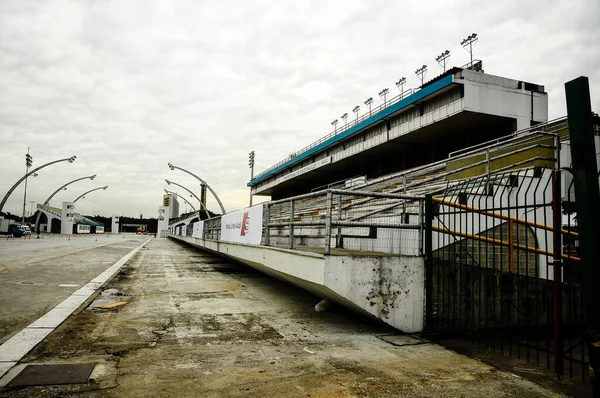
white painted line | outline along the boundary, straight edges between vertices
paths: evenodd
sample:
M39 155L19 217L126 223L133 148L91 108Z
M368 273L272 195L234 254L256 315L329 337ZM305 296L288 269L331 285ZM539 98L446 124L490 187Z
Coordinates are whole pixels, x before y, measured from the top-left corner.
M69 308L59 308L55 307L47 313L28 326L27 328L55 328L59 326L73 311Z
M70 296L51 310L12 337L0 346L0 378L4 375L28 353L76 310L99 288L120 270L125 263L130 259L145 245L153 238L149 238L98 276Z
M59 284L58 287L77 287L80 285L78 284Z
M43 329L29 328L27 327L12 337L0 346L0 357L2 361L9 362L17 362L23 357L49 334L54 329Z

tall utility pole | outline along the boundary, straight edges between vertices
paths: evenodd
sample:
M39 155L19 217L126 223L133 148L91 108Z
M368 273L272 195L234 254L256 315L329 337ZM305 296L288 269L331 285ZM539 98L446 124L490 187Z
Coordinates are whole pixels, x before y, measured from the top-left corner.
M249 154L249 165L251 172L251 176L250 180L254 179L253 178L254 172L254 166L255 162L254 159L255 155L255 151L251 151ZM252 187L250 187L250 198L249 205L252 206Z
M23 204L22 219L22 223L26 222L25 221L26 204L27 198L27 183L28 179L27 178L29 174L29 170L32 165L32 158L30 154L29 155L29 150L30 148L28 146L28 150L26 156L25 154L26 166L25 180L24 193Z

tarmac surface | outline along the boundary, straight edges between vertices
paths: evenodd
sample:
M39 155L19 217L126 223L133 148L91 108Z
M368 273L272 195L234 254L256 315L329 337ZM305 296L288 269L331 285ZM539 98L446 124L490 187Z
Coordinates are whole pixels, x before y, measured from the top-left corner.
M120 273L84 304L0 380L0 396L15 397L113 397L418 397L558 397L563 395L473 359L455 353L415 336L402 335L395 330L334 307L325 312L315 312L314 307L321 299L242 266L168 239L153 239L122 267ZM75 384L11 387L9 382L29 364L95 365L88 381ZM137 247L143 240L128 236L101 248L86 248L79 257L90 260L83 268L92 273L70 280L72 284L87 282L110 264L98 265L94 272L92 263L107 261L108 255L96 255L96 250L112 248L117 259L123 256L129 247ZM76 274L81 259L76 261L68 251L54 258L74 267L66 275ZM0 296L2 307L9 306L20 292ZM24 267L43 268L44 260L33 260ZM2 286L2 290L22 287L15 283ZM58 253L63 245L47 248ZM24 275L11 274L15 281Z

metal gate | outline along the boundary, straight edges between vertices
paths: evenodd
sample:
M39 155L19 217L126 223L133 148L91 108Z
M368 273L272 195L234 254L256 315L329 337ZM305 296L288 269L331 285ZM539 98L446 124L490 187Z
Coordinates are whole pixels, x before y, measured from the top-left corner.
M441 338L461 339L554 371L557 376L585 382L587 377L587 355L584 340L584 313L582 296L576 270L580 262L577 227L570 178L562 184L556 170L535 167L478 178L448 185L443 194L428 197L426 205L426 239L425 243L427 278L427 332Z

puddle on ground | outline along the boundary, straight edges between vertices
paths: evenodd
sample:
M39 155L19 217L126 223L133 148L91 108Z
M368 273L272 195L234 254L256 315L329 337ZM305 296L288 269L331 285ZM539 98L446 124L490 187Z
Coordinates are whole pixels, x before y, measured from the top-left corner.
M110 288L102 291L96 298L88 307L87 310L99 311L103 311L119 307L125 305L130 302L133 297L125 292L119 290L115 288Z

